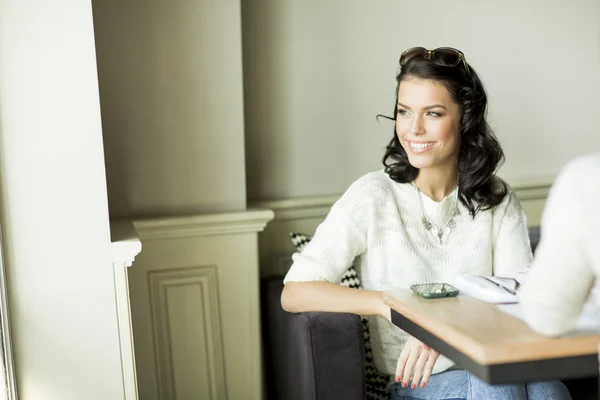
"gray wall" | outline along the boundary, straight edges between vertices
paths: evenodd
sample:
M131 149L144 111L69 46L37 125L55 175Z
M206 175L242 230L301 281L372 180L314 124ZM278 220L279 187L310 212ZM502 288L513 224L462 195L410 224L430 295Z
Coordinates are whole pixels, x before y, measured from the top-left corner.
M574 156L600 147L596 111L600 81L600 5L595 0L510 0L499 2L472 0L453 1L341 0L243 0L243 26L247 183L249 200L279 199L340 193L359 176L381 166L380 160L393 131L393 123L375 120L376 114L393 112L395 77L400 52L412 46L452 46L463 50L487 87L491 102L490 120L507 153L507 161L499 173L510 181L552 177L565 162Z
M246 209L246 198L244 160L244 137L240 0L183 0L164 2L101 0L94 0L93 4L110 211L111 218L178 215L205 212L239 210Z

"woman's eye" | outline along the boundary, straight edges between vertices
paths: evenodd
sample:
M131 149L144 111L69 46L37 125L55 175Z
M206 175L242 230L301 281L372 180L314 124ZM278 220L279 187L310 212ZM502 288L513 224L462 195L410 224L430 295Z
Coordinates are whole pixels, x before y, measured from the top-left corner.
M403 116L408 114L407 110L402 109L398 109L398 115L402 115Z
M441 115L440 113L434 112L428 112L427 115L429 116L440 117Z

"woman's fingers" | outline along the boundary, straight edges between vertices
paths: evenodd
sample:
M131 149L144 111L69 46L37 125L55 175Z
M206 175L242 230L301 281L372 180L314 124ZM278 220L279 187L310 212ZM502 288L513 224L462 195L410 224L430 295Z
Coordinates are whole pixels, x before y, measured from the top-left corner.
M408 386L409 381L413 373L414 368L417 361L421 353L420 348L412 348L411 351L404 367L403 374L401 377L402 387Z
M401 380L404 373L404 369L410 353L411 352L409 347L405 346L402 351L397 363L396 373L395 377L396 382L399 382Z
M439 353L435 352L430 352L430 354L424 368L423 374L421 382L421 387L424 388L427 384L431 376L432 371L434 366L435 366L435 363L439 357Z
M426 385L431 375L432 370L439 355L436 351L427 347L422 343L414 338L410 337L405 344L398 360L396 368L396 382L401 382L402 387L406 388L409 384L413 389L419 386L420 381L423 388Z
M424 369L430 357L430 352L425 350L426 351L422 351L418 359L414 368L412 381L411 388L416 388L419 384L424 373Z

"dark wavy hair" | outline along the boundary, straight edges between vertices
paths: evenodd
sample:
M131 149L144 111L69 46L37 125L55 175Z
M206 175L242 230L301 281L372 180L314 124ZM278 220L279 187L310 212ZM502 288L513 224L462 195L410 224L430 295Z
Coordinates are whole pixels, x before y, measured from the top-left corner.
M459 199L473 217L480 211L487 210L499 204L504 198L507 192L506 186L500 181L495 179L495 173L504 160L504 153L494 133L486 120L487 110L487 96L483 85L473 68L469 64L469 72L466 71L462 63L455 67L442 66L427 60L416 60L406 63L400 70L396 78L397 83L393 117L384 117L395 121L397 117L398 90L402 81L411 78L430 80L438 82L446 87L455 103L459 105L460 113L460 146L458 159L459 187ZM382 161L386 172L392 180L401 183L409 183L417 177L419 170L411 165L405 150L401 145L394 125L394 135L387 147Z

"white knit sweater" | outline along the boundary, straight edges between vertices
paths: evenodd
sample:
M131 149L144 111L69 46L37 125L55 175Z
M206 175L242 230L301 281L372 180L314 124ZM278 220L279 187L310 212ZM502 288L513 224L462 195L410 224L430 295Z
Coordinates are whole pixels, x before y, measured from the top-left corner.
M385 291L395 288L407 288L417 283L450 282L458 275L466 273L504 275L522 272L529 266L532 258L525 214L511 188L501 204L491 210L481 212L473 219L463 205L459 202L459 214L454 218L456 225L442 243L423 227L417 191L410 185L395 182L381 169L368 174L357 180L333 206L325 220L317 229L311 241L302 252L294 254L292 266L283 282L324 281L339 283L343 273L359 257L355 264L364 289ZM408 335L381 317L370 317L369 324L375 365L378 369L391 375L395 374L396 364ZM440 226L452 209L452 195L437 203L422 193L423 205L428 216ZM439 357L433 372L438 374L454 364L445 357Z
M561 171L550 192L542 218L541 230L541 241L536 251L536 256L520 297L525 318L532 328L544 334L554 336L566 333L575 326L594 282L600 275L600 153L580 157L572 161ZM593 301L599 301L598 285Z

